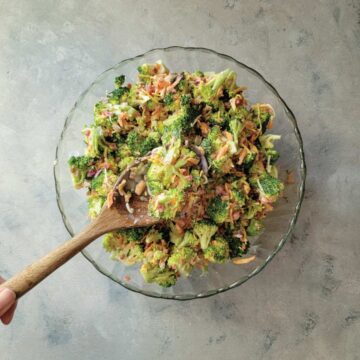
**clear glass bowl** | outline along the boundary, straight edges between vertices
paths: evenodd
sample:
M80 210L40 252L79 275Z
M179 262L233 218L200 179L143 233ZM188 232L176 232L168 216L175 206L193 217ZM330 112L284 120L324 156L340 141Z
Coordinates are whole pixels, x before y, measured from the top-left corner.
M238 84L247 87L246 95L250 102L270 103L275 108L276 118L272 132L283 136L276 144L281 156L278 162L280 178L285 180L287 171L293 171L295 183L286 186L283 198L276 203L275 209L265 220L266 231L258 237L251 239L251 247L250 254L256 254L256 260L246 265L223 264L209 266L209 272L204 275L196 271L188 278L180 278L174 287L165 289L153 284L145 283L139 271L139 266L128 267L109 259L109 255L102 249L101 238L95 241L83 251L83 255L102 273L127 289L149 296L160 298L184 300L207 297L237 287L261 271L282 247L294 228L303 198L306 172L302 142L295 118L292 112L272 85L268 82L255 70L226 55L204 48L169 47L162 49L154 49L144 54L123 61L102 73L79 98L67 117L56 152L54 171L58 204L65 226L72 236L81 230L89 221L87 213L86 191L73 189L67 162L70 156L82 154L84 149L81 131L84 125L92 122L94 104L109 91L113 89L113 79L122 73L130 83L136 80L137 67L144 63L151 63L161 59L172 71L194 70L211 71L221 71L227 68L233 69L238 74Z

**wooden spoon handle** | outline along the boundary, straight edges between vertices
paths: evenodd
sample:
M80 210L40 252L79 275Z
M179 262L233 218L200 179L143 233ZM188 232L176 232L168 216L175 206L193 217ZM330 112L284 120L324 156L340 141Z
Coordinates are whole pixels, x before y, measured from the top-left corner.
M48 254L32 264L19 273L15 275L6 282L1 284L0 288L8 288L14 291L18 299L38 284L53 272L77 254L89 244L104 233L107 229L96 229L95 223L91 223L86 229L71 239L65 242L57 248Z

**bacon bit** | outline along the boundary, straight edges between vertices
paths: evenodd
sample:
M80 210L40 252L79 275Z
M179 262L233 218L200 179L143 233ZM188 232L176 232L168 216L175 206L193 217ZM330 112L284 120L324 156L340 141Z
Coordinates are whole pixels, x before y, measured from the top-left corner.
M93 169L91 170L89 170L87 174L87 177L93 177L97 172L97 170Z
M135 190L135 194L139 196L143 193L146 187L146 184L144 180L142 180L136 185Z
M236 106L242 105L243 103L243 97L241 95L237 95L235 98L235 102Z
M210 129L210 128L208 124L203 122L199 122L199 125L202 135L207 135L209 133Z
M84 135L87 137L89 137L91 133L91 131L87 129L87 130L84 131Z
M223 195L225 193L224 190L224 189L222 185L217 185L216 188L216 194L219 195Z
M286 171L287 175L286 182L288 184L294 184L295 182L295 176L293 171L286 170L288 171Z
M123 277L124 281L128 282L131 281L131 277L128 275L126 275Z
M238 210L237 212L233 213L233 220L235 221L239 219L241 214Z
M273 123L272 119L270 119L267 125L267 129L272 129L273 127Z
M218 152L215 159L218 160L226 154L229 148L228 144L225 144Z
M195 158L190 158L187 160L187 164L193 165L197 165L199 163L199 159Z
M233 264L237 265L246 264L251 262L255 260L256 258L256 256L254 255L252 256L251 256L247 258L235 258L232 260Z
M177 230L180 235L184 234L184 229L180 226L179 221L177 221L175 226Z
M128 83L127 86L128 89L131 89L132 85L131 83Z
M107 204L108 208L111 208L114 203L115 194L113 190L111 190L107 195Z
M223 133L227 139L228 140L232 141L233 139L233 135L229 132L228 131L224 131Z

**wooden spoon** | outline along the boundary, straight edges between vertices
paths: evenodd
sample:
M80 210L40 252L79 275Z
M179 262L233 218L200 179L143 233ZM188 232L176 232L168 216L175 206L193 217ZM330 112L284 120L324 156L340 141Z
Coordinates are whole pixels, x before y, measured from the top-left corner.
M144 227L156 224L160 221L148 215L148 201L141 201L139 197L132 197L129 203L134 211L131 215L125 207L124 200L121 201L115 197L114 203L109 208L107 200L98 217L91 222L84 230L45 256L24 269L24 270L14 276L4 283L1 284L0 288L8 288L14 291L18 299L38 284L53 272L77 254L97 238L106 233L119 229L138 227ZM137 161L132 164L121 174L116 183L113 191L116 191L116 187L120 182L129 172L132 167L141 162Z

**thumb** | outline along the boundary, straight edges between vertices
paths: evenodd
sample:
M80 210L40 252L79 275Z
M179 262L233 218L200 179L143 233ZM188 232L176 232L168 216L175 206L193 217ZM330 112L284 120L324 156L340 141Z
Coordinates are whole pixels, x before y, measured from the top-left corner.
M16 296L14 292L9 289L5 288L1 288L3 289L0 289L0 317L5 314L14 303L16 299Z

